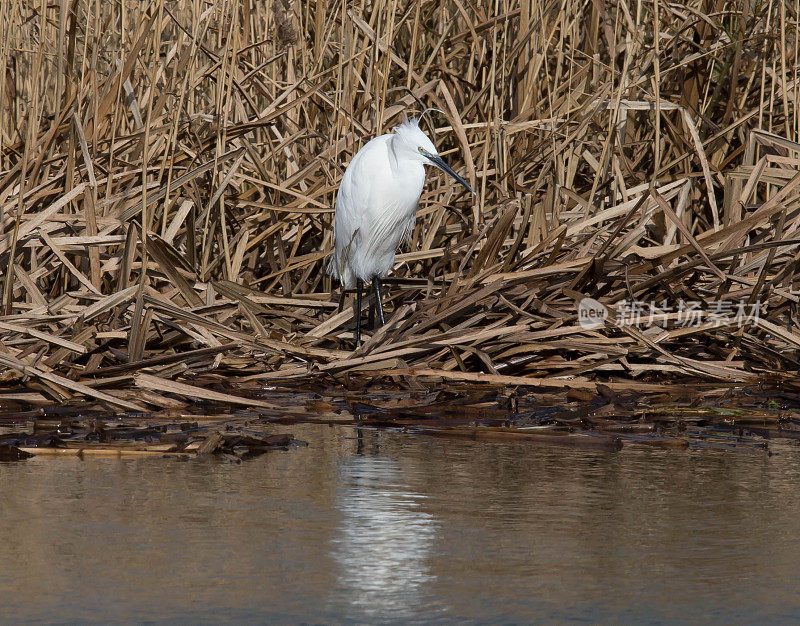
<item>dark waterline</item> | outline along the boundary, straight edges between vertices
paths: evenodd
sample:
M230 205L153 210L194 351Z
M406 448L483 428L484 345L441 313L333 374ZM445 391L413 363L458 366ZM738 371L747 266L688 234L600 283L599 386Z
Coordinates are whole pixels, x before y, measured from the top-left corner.
M616 453L442 439L369 431L359 443L351 429L295 425L290 430L310 444L307 448L271 453L237 466L213 459L184 462L160 458L112 459L38 458L0 465L0 605L5 621L144 621L414 622L641 621L646 622L798 620L799 616L800 543L798 539L800 450L788 446L775 456L740 452L626 449Z

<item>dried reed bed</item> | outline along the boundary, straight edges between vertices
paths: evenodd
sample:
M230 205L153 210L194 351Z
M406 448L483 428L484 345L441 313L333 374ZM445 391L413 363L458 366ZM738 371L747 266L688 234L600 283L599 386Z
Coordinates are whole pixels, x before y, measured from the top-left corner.
M800 340L796 314L800 227L800 137L797 5L770 0L758 3L497 0L339 2L335 0L252 2L186 0L127 2L21 0L0 3L0 264L1 272L0 363L6 401L64 402L75 396L130 410L182 407L183 398L268 406L267 401L243 400L221 388L232 383L367 373L406 382L427 378L590 390L601 379L613 389L657 390L665 380L701 380L725 384L797 371ZM322 269L330 248L334 195L344 167L360 145L425 104L444 110L434 134L440 149L480 192L474 201L442 177L432 174L421 201L416 231L396 260L387 326L373 333L359 351L352 353L352 307L337 310L338 292ZM700 302L699 324L679 324L673 311L664 328L626 325L612 312L628 300L663 302L675 312L680 302ZM605 326L588 331L578 324L576 303L589 295L613 309ZM710 317L713 302L761 304L758 325Z

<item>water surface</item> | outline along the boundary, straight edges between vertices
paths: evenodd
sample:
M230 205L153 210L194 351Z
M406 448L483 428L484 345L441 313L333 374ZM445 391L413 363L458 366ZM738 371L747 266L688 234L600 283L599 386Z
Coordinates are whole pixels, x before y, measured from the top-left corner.
M371 431L357 438L353 429L295 425L287 429L310 443L306 448L270 453L238 465L214 459L183 461L160 458L38 458L0 465L0 605L6 621L133 621L216 622L221 620L320 623L542 621L740 622L800 619L800 532L800 450L786 445L779 454L706 450L653 450L629 446L618 452L585 451L525 444L476 442Z

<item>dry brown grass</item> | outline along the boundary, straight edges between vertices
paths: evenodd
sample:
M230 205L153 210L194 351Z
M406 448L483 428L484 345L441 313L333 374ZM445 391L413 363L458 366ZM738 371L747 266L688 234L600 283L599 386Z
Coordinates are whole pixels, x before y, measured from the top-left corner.
M130 409L171 406L168 394L191 395L185 381L211 371L238 381L359 372L590 389L597 378L643 389L670 378L740 381L798 369L797 277L800 235L800 96L797 4L778 1L727 3L497 1L402 2L141 0L23 0L0 3L0 262L3 316L0 320L0 360L10 397L65 400L76 394ZM335 191L345 165L364 142L420 108L422 102L447 112L436 132L439 147L480 193L474 202L446 179L432 174L422 198L412 242L398 255L388 324L352 354L351 308L337 314L335 286L325 274ZM630 297L645 301L761 302L759 326L706 325L643 330L616 323L587 332L576 321L576 301L589 295L611 306Z

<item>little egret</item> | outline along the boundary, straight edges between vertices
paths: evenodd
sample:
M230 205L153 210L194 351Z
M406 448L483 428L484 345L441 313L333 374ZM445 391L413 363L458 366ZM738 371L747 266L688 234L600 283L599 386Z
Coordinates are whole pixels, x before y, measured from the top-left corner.
M425 180L425 165L433 165L448 174L475 195L474 189L439 156L433 144L419 127L420 116L395 127L394 132L375 137L360 149L346 169L336 197L334 231L335 249L327 271L347 289L357 289L355 346L360 346L361 299L364 282L371 282L375 297L377 311L381 324L385 323L381 295L381 280L393 267L396 251L402 240L410 235L415 223L416 211Z

